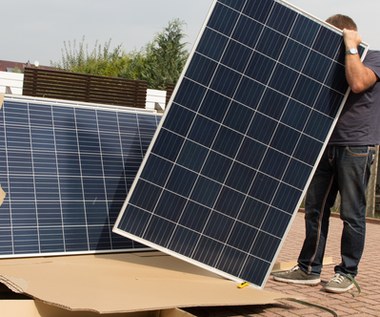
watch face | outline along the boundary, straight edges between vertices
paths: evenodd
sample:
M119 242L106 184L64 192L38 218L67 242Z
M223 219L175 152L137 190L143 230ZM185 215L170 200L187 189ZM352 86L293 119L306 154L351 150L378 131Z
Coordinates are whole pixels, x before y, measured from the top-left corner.
M356 48L352 48L348 50L347 53L347 54L354 55L358 54L358 50Z

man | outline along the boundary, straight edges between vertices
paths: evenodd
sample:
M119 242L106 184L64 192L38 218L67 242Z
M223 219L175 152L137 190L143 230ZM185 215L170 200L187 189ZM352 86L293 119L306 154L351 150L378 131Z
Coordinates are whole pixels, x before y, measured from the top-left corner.
M320 276L328 231L330 212L339 191L341 197L340 216L343 221L343 229L341 239L341 263L335 267L335 276L323 287L326 292L343 293L354 287L353 278L358 274L358 267L364 248L366 217L366 190L374 154L374 144L380 144L380 51L368 51L363 64L358 54L357 48L361 41L355 22L349 17L342 15L335 15L326 20L327 22L343 30L343 37L346 49L345 64L346 80L352 90L341 114L306 194L305 211L306 236L298 260L298 265L289 271L272 274L275 281L308 285L316 285L320 283Z

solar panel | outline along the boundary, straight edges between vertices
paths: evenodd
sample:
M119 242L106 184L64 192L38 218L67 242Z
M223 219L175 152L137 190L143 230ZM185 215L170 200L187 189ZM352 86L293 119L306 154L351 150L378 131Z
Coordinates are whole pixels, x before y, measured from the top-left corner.
M151 112L96 105L84 105L66 102L7 97L0 112L0 185L7 194L0 208L0 257L12 257L55 254L89 253L146 249L146 246L112 233L112 227L118 214L156 128L160 117Z
M341 32L283 1L257 0L221 0L214 1L206 22L175 90L173 96L116 222L114 232L190 262L237 281L248 281L257 287L264 286L308 183L348 94L344 71L344 48ZM359 53L364 56L366 48L363 44Z

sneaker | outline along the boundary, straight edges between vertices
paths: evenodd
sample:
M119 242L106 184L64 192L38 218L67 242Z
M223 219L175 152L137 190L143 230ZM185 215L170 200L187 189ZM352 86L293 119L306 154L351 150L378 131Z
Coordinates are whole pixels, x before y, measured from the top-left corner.
M315 274L309 274L303 271L298 267L300 266L295 266L290 270L282 272L276 272L272 273L273 279L276 281L295 284L310 285L316 285L320 283L320 276Z
M335 293L342 293L347 291L353 288L354 284L351 275L349 278L347 275L339 274L341 273L336 273L332 279L324 286L324 290L328 292Z

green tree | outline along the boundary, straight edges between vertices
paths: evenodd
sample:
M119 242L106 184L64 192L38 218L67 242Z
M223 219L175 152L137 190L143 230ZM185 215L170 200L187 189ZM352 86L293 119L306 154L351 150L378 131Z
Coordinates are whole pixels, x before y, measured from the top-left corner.
M138 56L136 58L141 58L142 62L140 73L140 78L147 81L149 86L158 89L165 89L168 85L176 83L180 75L188 57L188 53L185 47L186 43L183 42L184 34L182 30L183 22L177 19L171 21L164 31L156 35L153 41L147 45L145 53L145 59Z
M155 36L152 42L148 43L144 49L128 53L122 51L121 44L111 50L111 39L102 45L97 43L90 52L84 36L81 42L64 42L64 46L61 62L51 65L65 70L96 75L120 77L137 80L144 80L148 82L148 87L155 89L166 89L167 85L176 83L185 64L188 54L185 48L186 44L183 42L184 34L182 28L184 23L176 19L169 22L168 26L160 33Z
M117 77L120 73L120 69L123 69L129 62L127 54L126 56L121 49L121 45L111 50L111 40L110 40L102 45L96 42L94 48L89 52L88 46L85 42L85 38L84 36L78 44L74 39L74 42L64 42L64 48L62 51L62 59L61 63L57 63L53 66L69 71L96 75L109 76L113 76Z

